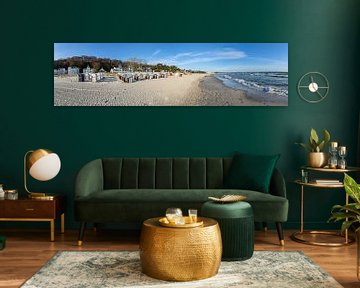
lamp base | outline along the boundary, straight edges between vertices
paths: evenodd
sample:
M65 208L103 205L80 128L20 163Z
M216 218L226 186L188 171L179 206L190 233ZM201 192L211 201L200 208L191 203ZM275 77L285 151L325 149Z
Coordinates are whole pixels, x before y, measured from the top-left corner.
M28 196L30 197L28 198L39 200L54 200L55 196L53 195L51 195L43 193L38 193L30 192Z

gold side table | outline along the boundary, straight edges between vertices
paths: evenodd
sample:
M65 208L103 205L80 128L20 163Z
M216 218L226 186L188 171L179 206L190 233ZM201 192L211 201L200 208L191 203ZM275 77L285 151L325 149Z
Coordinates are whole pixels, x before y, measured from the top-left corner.
M170 281L187 281L204 279L217 275L221 261L222 249L222 245L220 229L216 220L202 217L200 219L204 222L203 226L191 228L170 228L159 225L159 218L152 218L144 221L141 232L140 241L140 257L142 272L153 278Z
M323 246L329 246L334 247L346 245L353 243L356 240L348 235L348 229L345 230L345 235L343 236L338 232L330 231L308 230L304 230L304 187L329 188L327 189L336 188L343 188L344 186L342 182L334 184L319 184L315 182L304 183L299 180L295 180L294 183L301 186L300 201L300 231L294 233L290 236L292 240L300 243L312 245ZM309 167L301 167L302 169L312 171L320 172L336 173L340 173L353 172L360 171L360 168L356 167L349 167L346 169L315 168ZM316 235L322 235L335 236L344 238L344 241L338 242L321 242L316 240ZM300 236L304 236L305 235L311 235L314 240L306 240ZM347 193L345 193L346 206L349 201L349 197Z

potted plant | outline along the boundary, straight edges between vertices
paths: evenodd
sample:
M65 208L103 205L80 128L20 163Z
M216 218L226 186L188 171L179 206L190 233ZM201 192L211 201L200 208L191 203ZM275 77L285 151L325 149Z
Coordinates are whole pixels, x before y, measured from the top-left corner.
M360 281L360 271L359 267L360 261L360 185L351 177L345 173L344 182L344 187L346 192L351 198L354 202L347 205L334 205L331 212L331 216L328 221L342 221L341 232L343 233L347 229L354 227L355 231L357 243L357 276Z
M326 143L329 142L330 138L330 133L325 129L323 129L323 133L324 137L322 141L320 141L319 137L315 129L311 127L310 135L308 143L297 143L308 151L309 151L308 158L308 166L317 168L325 166L327 164L328 154L324 152L323 153L324 149Z

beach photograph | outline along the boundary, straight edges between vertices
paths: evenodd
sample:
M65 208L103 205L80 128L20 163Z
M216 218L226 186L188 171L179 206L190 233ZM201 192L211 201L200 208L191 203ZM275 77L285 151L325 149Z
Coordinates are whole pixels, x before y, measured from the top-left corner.
M54 106L288 106L288 43L283 43L54 43Z

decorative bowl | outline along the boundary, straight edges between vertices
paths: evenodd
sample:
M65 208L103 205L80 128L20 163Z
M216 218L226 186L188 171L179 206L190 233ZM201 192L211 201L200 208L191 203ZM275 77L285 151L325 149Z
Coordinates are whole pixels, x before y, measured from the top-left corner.
M185 220L185 224L177 224L169 222L167 218L165 217L159 219L159 223L161 226L173 228L191 228L198 227L203 225L203 221L198 217L198 222L194 222L196 223L191 222L191 218L189 216L185 216L184 218Z
M226 202L233 202L242 201L246 199L246 196L240 195L224 195L220 198L212 197L208 197L208 199L212 200L212 201L225 203Z

